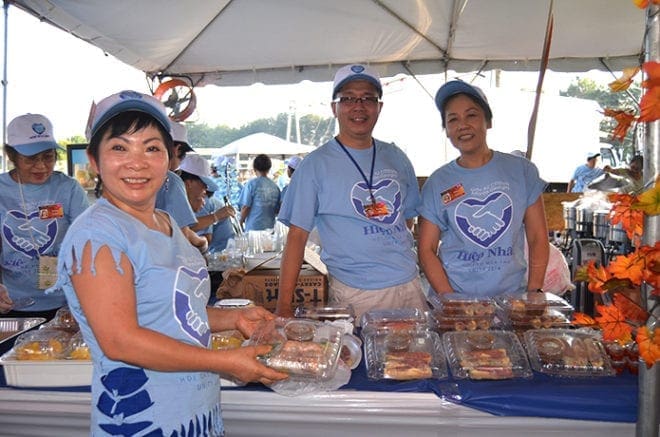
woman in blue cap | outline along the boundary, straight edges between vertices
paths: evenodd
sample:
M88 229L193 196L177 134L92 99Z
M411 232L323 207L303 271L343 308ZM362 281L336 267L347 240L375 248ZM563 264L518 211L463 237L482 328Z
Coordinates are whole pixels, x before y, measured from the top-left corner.
M58 266L58 287L63 288L72 311L90 348L93 362L91 435L223 436L220 400L220 372L244 381L259 381L267 384L287 376L261 364L256 357L269 351L269 347L246 347L228 351L209 350L211 332L237 328L246 336L251 335L257 324L275 317L261 307L233 310L206 307L210 292L210 282L204 257L187 240L175 220L164 211L155 208L156 196L167 175L172 138L164 106L155 98L131 90L108 96L97 105L90 124L88 156L102 183L102 198L84 212L71 227L62 244Z
M38 114L26 114L17 117L10 122L7 129L8 142L5 146L5 151L14 168L6 173L0 174L0 223L2 231L0 246L0 312L9 317L30 317L39 316L49 319L66 303L63 293L44 294L44 290L53 285L56 275L57 257L61 242L67 230L75 218L83 212L89 205L86 193L76 180L54 169L58 158L57 151L60 147L55 141L52 124L45 116Z
M548 235L542 196L546 183L540 179L537 168L527 159L491 150L487 145L486 132L492 125L492 111L481 89L456 79L447 83L438 90L435 98L447 136L460 153L459 158L441 167L432 174L423 186L420 212L419 257L421 266L433 290L438 293L458 292L478 296L494 296L505 292L536 291L542 289L548 258ZM529 245L529 266L524 257L524 243Z

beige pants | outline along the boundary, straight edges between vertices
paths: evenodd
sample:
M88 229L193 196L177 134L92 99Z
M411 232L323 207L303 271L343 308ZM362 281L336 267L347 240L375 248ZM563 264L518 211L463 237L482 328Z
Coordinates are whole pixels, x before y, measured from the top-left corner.
M363 313L373 309L417 308L422 311L427 311L429 308L422 287L421 281L418 277L407 283L385 288L372 290L351 287L330 276L329 278L329 297L328 301L330 306L352 306L356 317L355 322L356 326L360 326L360 319Z

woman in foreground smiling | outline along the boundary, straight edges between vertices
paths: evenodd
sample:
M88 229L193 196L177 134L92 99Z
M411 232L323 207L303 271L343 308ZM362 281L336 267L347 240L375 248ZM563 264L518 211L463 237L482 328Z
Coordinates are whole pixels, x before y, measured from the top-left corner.
M155 98L131 90L109 96L100 102L91 116L88 152L90 163L102 181L102 197L74 222L64 240L60 254L58 285L63 288L72 311L90 348L94 365L92 385L92 435L119 435L214 436L223 435L220 401L219 372L244 381L258 381L267 384L287 376L261 364L255 357L269 351L269 347L247 347L229 351L209 350L211 332L237 328L248 337L258 322L275 316L259 307L242 310L226 310L206 307L210 291L210 282L204 258L185 238L178 225L167 213L155 209L156 194L165 181L169 162L168 151L172 139L165 109Z

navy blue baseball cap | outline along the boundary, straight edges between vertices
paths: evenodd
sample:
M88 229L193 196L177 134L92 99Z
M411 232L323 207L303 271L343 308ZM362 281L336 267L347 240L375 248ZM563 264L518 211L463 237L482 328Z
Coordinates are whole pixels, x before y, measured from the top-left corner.
M460 80L452 80L441 86L437 92L435 98L436 105L442 115L443 127L445 124L445 120L444 107L449 99L459 94L465 94L469 96L483 108L487 120L492 120L492 111L485 95L481 89L477 87Z

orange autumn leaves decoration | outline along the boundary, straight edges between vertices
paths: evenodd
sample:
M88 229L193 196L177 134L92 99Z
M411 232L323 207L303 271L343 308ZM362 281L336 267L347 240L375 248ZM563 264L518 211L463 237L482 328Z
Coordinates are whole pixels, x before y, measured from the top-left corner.
M595 305L596 316L592 317L576 312L573 323L580 326L598 326L602 330L604 341L616 341L625 344L635 341L638 345L641 357L649 367L660 360L660 327L655 327L652 332L646 325L649 314L620 291L640 289L642 283L646 283L652 296L660 297L660 242L656 242L653 247L641 245L644 215L660 215L660 177L651 188L640 194L610 194L608 198L613 205L610 214L611 225L621 224L636 249L630 254L617 256L607 266L599 265L592 261L578 271L575 279L588 281L588 290L602 296L603 305ZM645 90L639 105L639 117L631 110L605 109L604 114L614 118L618 123L612 134L613 138L622 141L633 123L660 120L660 62L646 62L641 66L646 76L641 85ZM621 77L609 84L610 90L617 92L627 90L640 68L630 68L624 70ZM638 7L645 8L651 1L633 0ZM655 4L660 4L660 0L650 0Z

